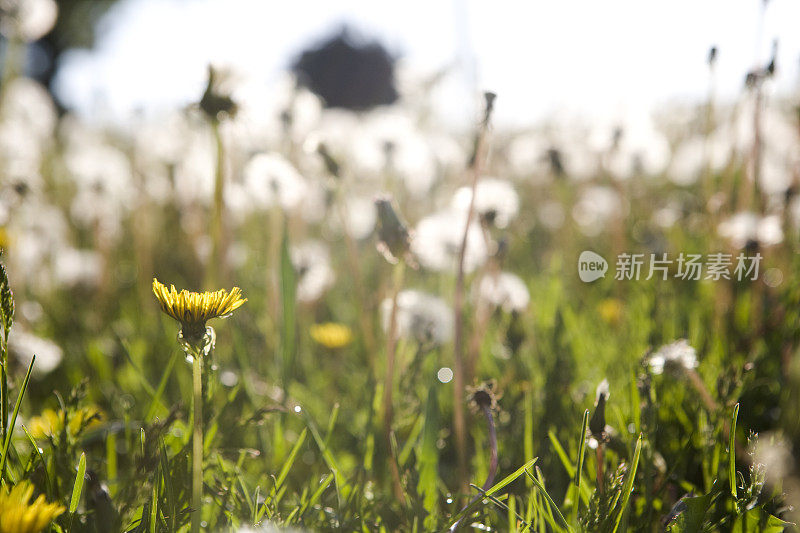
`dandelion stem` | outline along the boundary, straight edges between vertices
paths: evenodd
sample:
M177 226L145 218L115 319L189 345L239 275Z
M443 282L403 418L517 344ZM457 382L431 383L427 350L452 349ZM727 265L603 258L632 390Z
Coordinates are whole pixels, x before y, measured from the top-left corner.
M213 120L212 126L217 152L217 158L215 170L215 185L213 201L213 210L211 223L212 253L209 259L207 274L207 283L212 287L219 284L225 257L223 238L224 183L224 148L219 121Z
M688 378L693 386L699 394L703 403L708 411L712 414L716 413L719 409L719 405L713 398L696 370L689 368L685 370L685 371Z
M596 452L596 476L597 492L602 495L604 492L604 447L602 442L598 441ZM580 496L578 494L578 499Z
M489 123L493 106L494 94L486 93L486 105L484 117L480 124L476 140L474 155L470 169L472 174L471 195L464 230L459 249L456 283L453 306L454 311L454 430L456 441L458 483L461 491L466 492L468 488L467 463L466 428L463 401L465 371L464 367L463 340L464 335L463 324L465 272L465 255L468 235L474 212L475 194L478 181L482 171L485 154L485 147Z
M192 533L199 533L202 515L203 457L203 435L202 404L203 400L202 393L202 358L198 350L194 350L192 363L193 371L193 444L192 467L192 510L191 529Z
M498 467L498 452L496 430L491 408L490 406L482 406L482 410L486 418L489 432L490 460L490 464L489 471L479 493L472 498L460 511L464 511L479 499L478 498L483 497L488 489L493 486ZM463 517L451 527L450 531L455 531L458 527L464 518Z
M397 341L397 318L398 296L402 286L404 275L404 262L400 261L394 268L393 277L394 286L392 296L392 303L387 341L386 355L387 361L383 395L384 413L384 436L395 496L401 502L405 500L399 473L399 469L392 451L392 440L393 392L394 372Z

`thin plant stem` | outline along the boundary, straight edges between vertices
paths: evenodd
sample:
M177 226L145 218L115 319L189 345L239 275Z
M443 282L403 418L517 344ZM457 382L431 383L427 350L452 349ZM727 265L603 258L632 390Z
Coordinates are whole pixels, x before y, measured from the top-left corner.
M602 495L604 492L604 448L602 442L598 441L596 452L596 476L597 492Z
M224 185L224 148L219 121L213 120L212 127L216 146L217 156L215 171L215 184L211 225L212 253L209 259L207 281L210 287L214 287L220 283L224 265L225 252L223 238Z
M490 463L488 474L478 494L473 497L460 511L463 511L475 503L481 497L485 496L486 491L492 487L498 468L498 451L496 429L491 408L489 406L483 405L482 410L487 421L487 426L489 431ZM451 527L450 531L455 531L463 520L465 518L461 518Z
M454 311L454 394L453 424L455 436L457 457L457 473L459 489L466 494L468 488L467 463L466 428L463 399L465 383L463 314L464 310L465 256L469 230L474 214L475 194L479 178L482 172L485 155L485 147L494 96L487 92L485 116L479 127L473 160L470 169L472 174L471 195L464 230L459 249L455 290L453 305Z
M202 516L203 460L203 410L202 405L203 401L202 390L202 358L198 350L194 350L192 365L193 371L193 444L192 467L192 511L191 528L192 533L199 533Z
M404 275L404 262L400 261L394 268L393 275L393 283L392 302L387 340L386 355L387 361L383 395L384 429L384 437L392 479L395 496L400 502L405 501L405 497L400 479L399 468L392 453L392 445L393 391L394 375L397 341L397 320L398 296L402 286Z
M358 248L350 230L347 214L343 202L342 189L339 185L336 189L336 203L346 247L348 261L352 275L354 287L358 301L362 303L358 307L359 319L363 333L364 347L367 354L367 360L373 375L377 379L375 368L375 354L376 343L371 315L368 311L369 304L364 286L358 254Z

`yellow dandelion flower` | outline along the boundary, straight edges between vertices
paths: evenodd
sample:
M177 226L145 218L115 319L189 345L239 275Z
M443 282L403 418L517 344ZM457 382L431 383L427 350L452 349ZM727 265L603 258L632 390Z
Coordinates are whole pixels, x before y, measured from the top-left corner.
M310 335L315 342L330 349L342 348L352 342L353 336L351 329L344 324L328 322L329 323L316 324L312 325L309 331Z
M40 415L30 419L27 425L29 431L34 438L41 439L50 436L56 436L62 430L64 417L63 412L57 412L52 409L44 409ZM77 413L71 416L68 425L68 431L70 435L77 435L80 431L92 428L101 424L105 416L104 412L95 405L89 405L80 408Z
M62 418L57 412L52 409L44 409L41 414L30 419L27 426L31 434L34 438L41 439L47 436L55 436L60 430L62 426Z
M154 278L153 283L153 291L161 307L162 311L181 323L183 336L188 341L197 341L205 335L207 321L214 318L225 318L247 301L242 295L240 287L235 287L229 292L223 289L211 292L207 291L201 293L184 290L178 292L172 284L169 289Z
M615 326L619 325L621 321L624 309L622 302L620 300L613 298L608 298L601 301L598 306L598 310L601 318L610 325Z
M0 489L0 533L39 533L54 519L64 512L65 508L57 504L47 503L43 495L39 495L32 503L31 499L35 488L29 482L23 482L10 489Z

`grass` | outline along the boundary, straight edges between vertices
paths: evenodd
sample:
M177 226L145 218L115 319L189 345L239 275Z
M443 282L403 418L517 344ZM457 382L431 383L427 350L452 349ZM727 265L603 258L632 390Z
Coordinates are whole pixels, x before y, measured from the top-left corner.
M756 281L614 280L612 259L619 253L740 252L714 231L722 216L735 212L738 185L746 181L747 153L735 154L728 165L691 185L674 185L662 176L635 176L623 182L601 167L589 183L618 192L623 203L597 234L588 235L569 215L588 184L548 175L546 182L512 176L523 208L507 229L483 225L489 244L504 243L503 252L474 271L404 268L402 287L426 291L456 305L458 349L401 335L387 342L378 309L397 289L393 267L376 251L374 237L360 240L333 232L348 194L357 194L354 165L342 155L336 164L342 176L317 176L318 184L329 192L320 220L308 223L301 209L237 211L220 203L224 166L212 159L217 194L214 202L159 201L140 190L136 209L119 211L120 235L110 240L68 216L76 179L64 166L68 140L60 139L47 149L43 186L35 199L66 215L69 242L102 257L101 273L89 283L40 287L19 264L21 241L7 241L10 281L0 284L3 314L3 410L7 415L0 472L4 486L29 480L45 498L69 509L52 524L52 531L188 532L194 515L204 531L226 531L273 526L321 531L440 531L481 527L504 531L780 531L790 519L797 471L754 460L749 452L779 434L792 451L800 442L798 343L800 339L800 287L795 227L785 222L783 244L762 247L762 276ZM192 396L198 385L176 342L178 323L162 315L148 287L154 275L176 286L213 289L239 285L249 301L229 319L215 322L216 346L202 366L202 438L192 455ZM299 301L297 288L304 273L293 266L292 246L312 237L329 243L335 282L315 302ZM497 307L479 321L473 288L494 268L518 274L532 297L528 309L509 312ZM458 370L467 385L493 379L502 393L494 413L500 481L484 489L492 454L484 413L467 410L468 392L437 376L442 368ZM5 339L23 326L56 341L65 355L57 371L37 374L38 358L25 365L12 358ZM404 192L396 193L397 205L412 225L480 171L465 161L463 167L444 170L429 198L414 199ZM684 337L699 354L696 377L673 367L657 374L646 364L649 351ZM485 172L509 175L506 136L478 127L479 137L491 146ZM309 326L328 321L349 325L354 340L335 349L313 342ZM211 128L196 116L190 124L207 133L237 174L237 148L224 120ZM588 248L610 260L608 276L585 284L577 277L577 256ZM606 377L610 384L602 443L589 430L596 386ZM195 246L214 233L213 258L234 245L247 253L234 264L213 265L198 258ZM680 203L682 219L668 228L653 223L653 210L671 201ZM568 217L560 227L541 224L540 213L550 201L562 205ZM202 499L193 501L191 457L202 456ZM318 156L293 145L284 155L298 167L308 166ZM720 212L707 211L707 190L723 192L727 201ZM23 210L13 211L6 231L23 235ZM474 369L457 369L473 338L476 352ZM453 415L464 418L463 450L457 442ZM42 310L35 321L18 310L34 301ZM102 143L130 148L130 140L107 136ZM401 192L403 184L387 169L383 180ZM782 284L764 283L766 272L783 272ZM186 221L191 212L199 215L199 229ZM46 408L58 416L42 426ZM387 372L387 351L395 368Z

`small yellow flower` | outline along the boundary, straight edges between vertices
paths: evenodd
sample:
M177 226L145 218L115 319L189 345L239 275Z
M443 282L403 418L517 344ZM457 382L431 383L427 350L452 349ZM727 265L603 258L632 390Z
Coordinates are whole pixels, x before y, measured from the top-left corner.
M621 321L624 309L622 302L620 300L613 298L608 298L601 301L598 306L598 310L601 318L607 323L613 326L618 326Z
M183 290L178 292L172 284L169 289L154 278L153 283L153 291L161 307L162 311L181 323L183 336L188 341L192 342L201 339L205 334L206 322L213 318L225 318L247 301L242 295L240 287L235 287L229 292L223 289L217 291L200 293Z
M351 329L344 324L327 322L329 323L315 324L310 327L310 335L315 342L330 349L334 349L344 347L352 342L353 336Z
M63 429L63 412L57 412L52 409L46 409L42 411L41 415L31 418L27 425L27 427L32 436L37 439L42 439L48 436L56 436ZM81 430L85 430L101 424L105 416L102 410L98 407L94 405L89 405L83 407L69 419L68 430L69 434L74 436L78 434Z
M0 533L39 533L55 518L64 512L65 508L57 504L46 502L44 496L40 494L32 503L31 500L35 488L28 482L21 482L9 491L8 488L0 489Z

